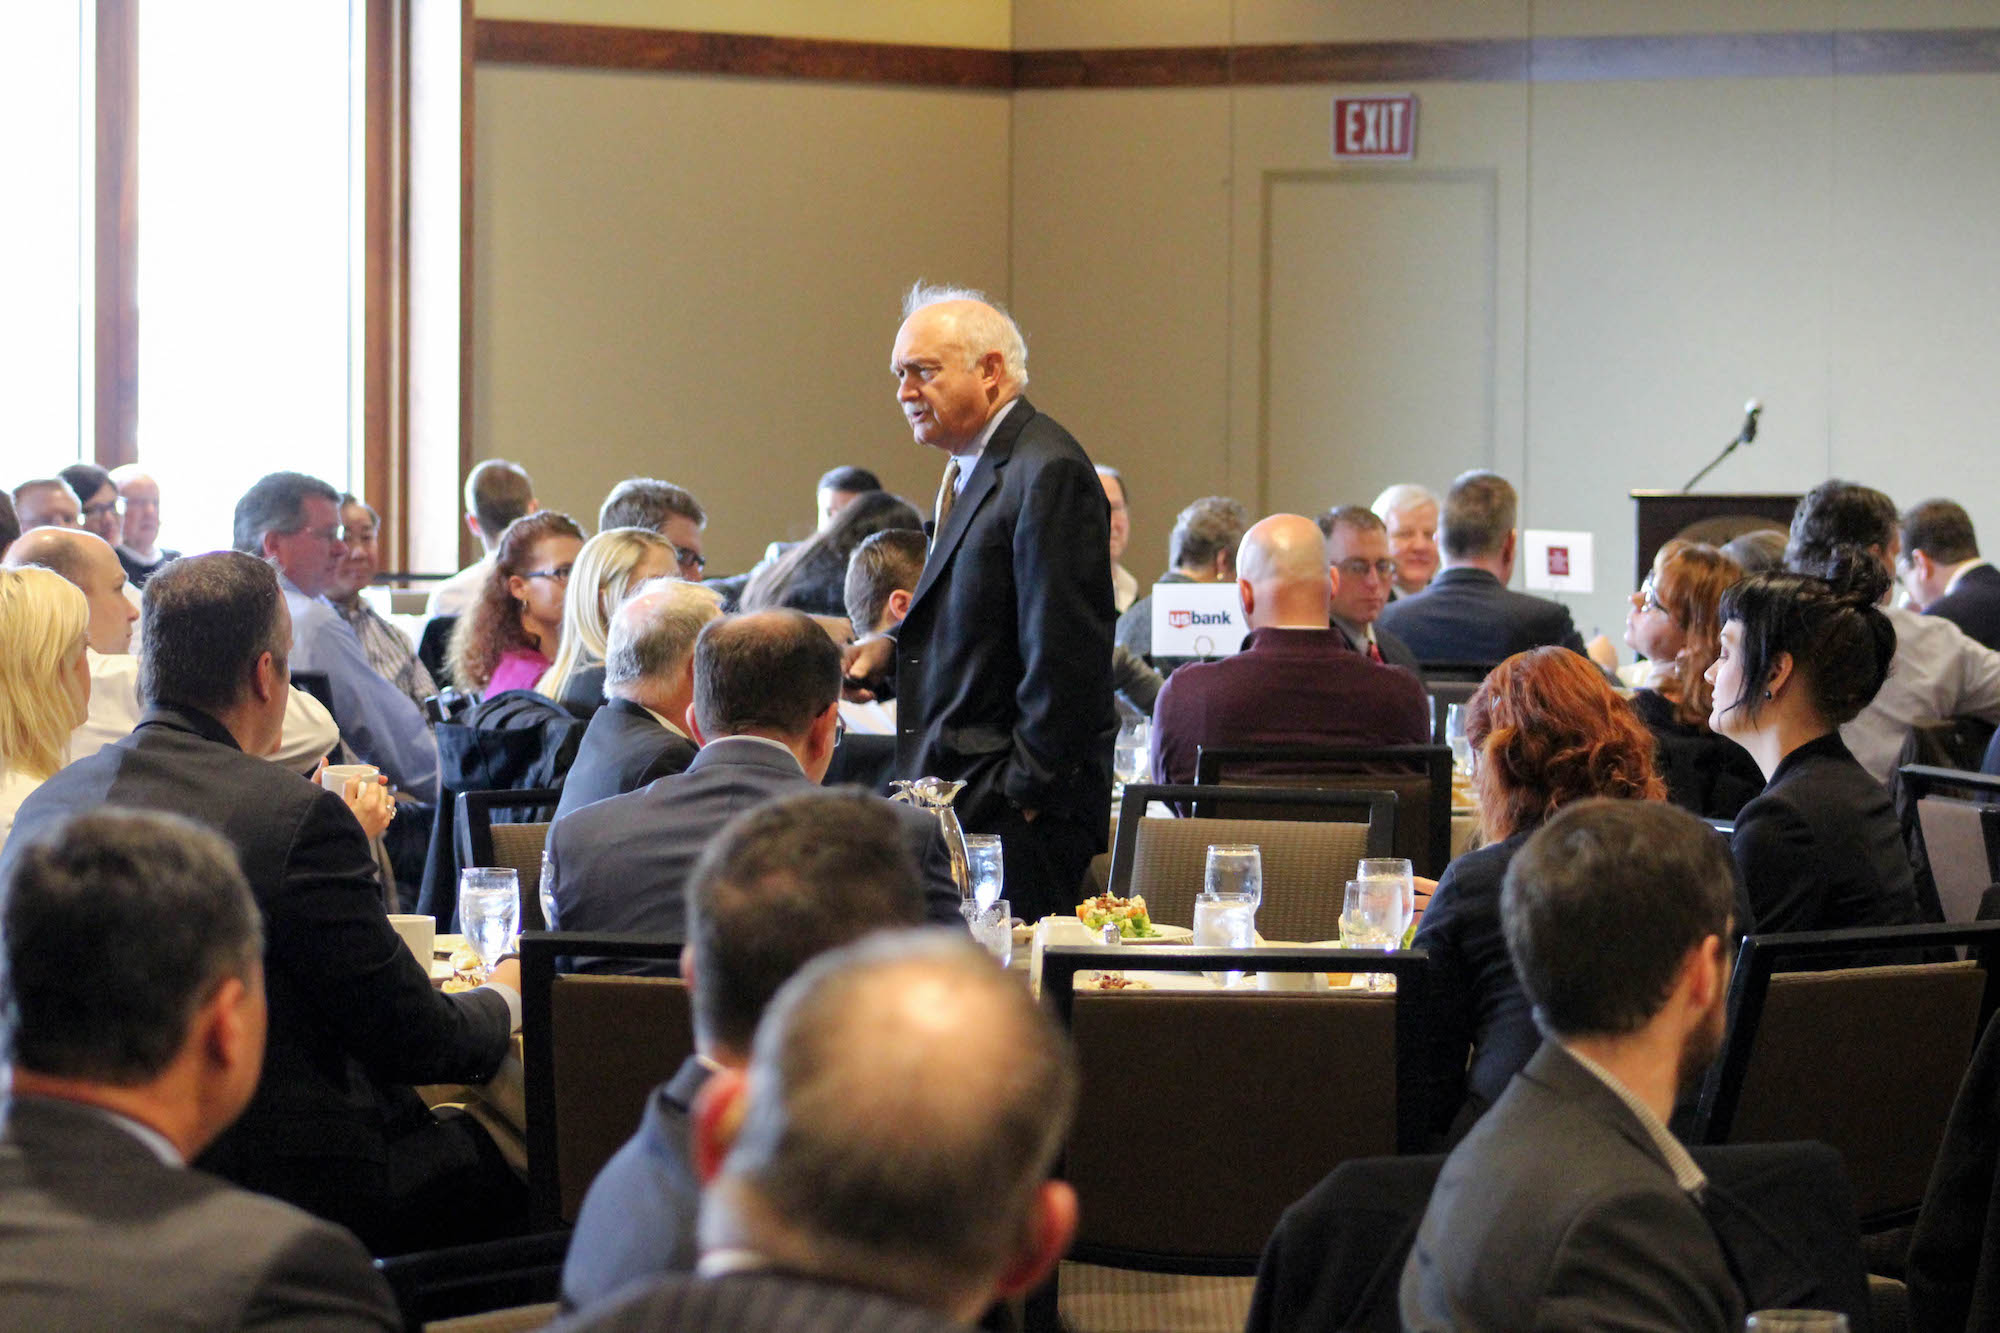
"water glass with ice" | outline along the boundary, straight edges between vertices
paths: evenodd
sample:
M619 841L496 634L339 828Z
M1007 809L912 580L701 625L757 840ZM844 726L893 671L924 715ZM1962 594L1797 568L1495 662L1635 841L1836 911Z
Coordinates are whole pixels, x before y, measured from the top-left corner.
M490 968L505 954L518 931L520 908L518 873L510 868L468 868L460 872L458 906L460 923L469 942L485 967Z
M964 837L969 871L969 892L976 912L982 914L988 911L1001 899L1004 889L1004 871L1001 838L997 835L983 835L969 834Z
M1403 904L1403 918L1404 933L1400 938L1406 942L1415 916L1415 892L1413 866L1411 860L1404 858L1363 858L1358 862L1356 878L1362 880L1393 880L1400 888Z
M1129 783L1145 783L1150 775L1150 724L1146 718L1135 718L1122 723L1116 738L1114 749L1114 776L1119 787Z
M1455 769L1462 774L1469 775L1471 771L1471 750L1466 728L1467 705L1452 704L1447 707L1445 730L1446 741L1451 750Z
M1247 894L1256 905L1261 905L1261 851L1256 844L1214 844L1207 847L1203 890L1211 894Z
M1196 947L1217 948L1248 948L1254 946L1256 901L1250 894L1205 891L1197 895L1194 907L1192 944ZM1232 985L1244 975L1240 969L1224 972L1207 972L1205 977L1218 986Z
M1010 903L1003 899L994 902L988 907L977 911L972 921L973 937L996 958L1003 970L1012 964L1013 934Z

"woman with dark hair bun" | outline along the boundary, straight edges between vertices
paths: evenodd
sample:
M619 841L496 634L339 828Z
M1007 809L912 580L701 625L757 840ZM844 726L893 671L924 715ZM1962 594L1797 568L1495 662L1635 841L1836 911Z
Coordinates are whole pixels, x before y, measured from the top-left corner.
M1747 577L1722 596L1721 652L1707 675L1714 691L1711 727L1745 748L1766 776L1766 788L1738 813L1732 846L1747 887L1757 932L1801 931L1908 924L1919 920L1911 866L1889 794L1850 753L1838 730L1871 703L1887 677L1897 646L1896 630L1876 605L1889 585L1886 568L1864 548L1831 553L1835 582L1791 572Z

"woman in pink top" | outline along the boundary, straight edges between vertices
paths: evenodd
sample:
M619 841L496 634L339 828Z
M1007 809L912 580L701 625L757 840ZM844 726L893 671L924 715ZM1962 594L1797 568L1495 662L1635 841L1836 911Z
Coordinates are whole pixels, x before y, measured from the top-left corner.
M455 683L461 689L489 697L511 689L530 688L551 663L559 646L565 588L584 540L580 528L564 514L540 510L516 520L503 533L485 583L474 606L462 616L451 638L450 664Z

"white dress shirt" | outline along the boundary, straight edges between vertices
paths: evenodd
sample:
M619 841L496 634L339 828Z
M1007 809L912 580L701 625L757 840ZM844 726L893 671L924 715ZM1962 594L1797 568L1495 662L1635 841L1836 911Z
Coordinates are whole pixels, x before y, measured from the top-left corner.
M353 629L324 597L308 597L280 573L280 583L294 622L290 664L293 669L327 674L343 738L362 760L379 768L403 791L424 803L436 800L438 773L436 745L425 716L405 694L373 668Z
M104 655L86 650L93 684L87 720L71 734L71 763L83 758L133 732L145 710L138 688L139 659L131 654ZM268 758L295 772L307 772L339 743L340 735L331 715L319 701L304 691L292 688L289 693L279 750Z
M1896 630L1897 645L1888 676L1875 698L1857 717L1840 728L1841 738L1862 766L1885 785L1892 777L1903 745L1915 724L1968 715L2000 723L2000 655L1972 639L1951 621L1900 607L1883 607L1883 611Z

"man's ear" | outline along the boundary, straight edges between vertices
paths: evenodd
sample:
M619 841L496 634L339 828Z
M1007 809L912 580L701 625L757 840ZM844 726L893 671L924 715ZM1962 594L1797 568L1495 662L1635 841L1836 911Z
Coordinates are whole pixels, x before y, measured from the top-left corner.
M695 705L691 702L686 709L684 719L689 737L693 739L698 748L707 744L707 739L704 735L697 720Z
M690 1128L693 1163L698 1180L705 1187L715 1179L740 1129L746 1109L747 1079L743 1071L731 1067L713 1071L697 1095L692 1111Z
M242 978L227 976L198 1011L195 1018L196 1038L205 1062L220 1071L234 1070L245 1065L255 1068L261 1065L263 1046L256 1029L249 1019L251 1000L248 987Z
M464 521L466 528L475 541L483 544L483 533L478 523L476 516L472 514L465 514Z
M1246 623L1255 615L1255 594L1253 585L1248 581L1239 578L1236 583L1240 603L1242 608Z
M1334 597L1338 596L1341 581L1338 567L1329 563L1328 567L1330 595Z
M1035 1290L1069 1250L1078 1223L1078 1202L1073 1188L1066 1181L1047 1181L1039 1186L1031 1206L1026 1232L1020 1251L1010 1258L996 1280L995 1296L1003 1300Z
M887 613L895 624L900 624L907 615L913 596L913 590L897 589L891 592L886 604Z
M280 535L267 530L262 536L260 542L260 556L267 561L275 562L278 557L276 545L276 539Z
M258 701L267 703L290 688L288 667L281 666L273 653L267 650L258 657L254 672L253 685Z
M1721 937L1712 935L1702 940L1690 953L1688 960L1689 1000L1691 1008L1697 1012L1706 1012L1713 1006L1725 984L1727 969L1724 953L1725 945Z
M695 972L698 965L695 947L691 940L684 943L679 955L679 975L684 988L691 993L695 984Z

